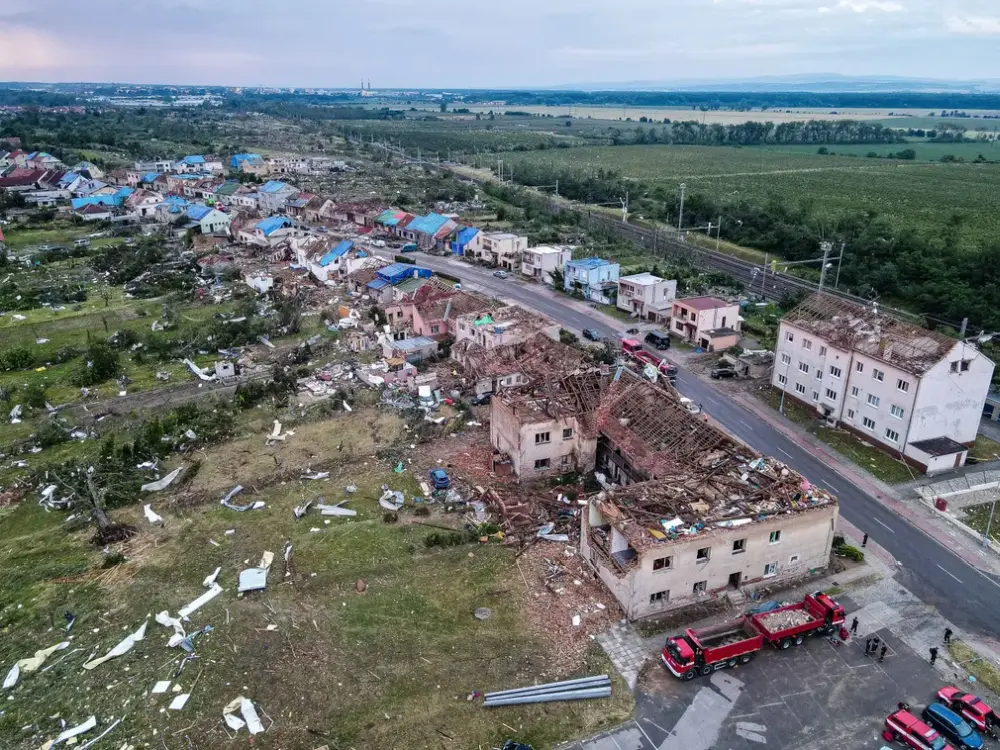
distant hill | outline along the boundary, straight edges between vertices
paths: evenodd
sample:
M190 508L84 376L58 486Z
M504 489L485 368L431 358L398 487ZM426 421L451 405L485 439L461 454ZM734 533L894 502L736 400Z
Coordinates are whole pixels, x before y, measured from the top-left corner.
M898 92L925 93L1000 93L1000 79L945 80L896 76L868 76L854 77L831 73L827 74L800 74L756 77L745 79L689 79L649 81L607 82L590 82L553 86L548 90L571 91L711 91L853 93Z

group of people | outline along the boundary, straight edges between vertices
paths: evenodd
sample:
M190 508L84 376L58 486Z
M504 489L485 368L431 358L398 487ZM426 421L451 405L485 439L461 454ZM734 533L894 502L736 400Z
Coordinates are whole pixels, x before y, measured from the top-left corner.
M880 640L879 636L876 635L866 640L865 651L865 655L874 657L878 653L878 661L883 662L888 650L888 645ZM854 616L849 630L852 636L856 636L859 624L858 618ZM938 651L937 647L930 647L929 651L930 655L930 663L933 665L937 659ZM946 645L950 643L953 632L950 628L946 628L944 632L944 642Z

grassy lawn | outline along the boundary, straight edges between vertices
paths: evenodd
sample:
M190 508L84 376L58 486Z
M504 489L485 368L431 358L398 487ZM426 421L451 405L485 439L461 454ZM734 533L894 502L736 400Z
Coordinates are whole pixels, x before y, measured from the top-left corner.
M972 448L969 452L969 456L984 460L995 460L1000 453L1000 443L997 442L983 435L977 435L975 442Z
M814 412L791 399L787 397L784 402L784 413L787 418L806 428L809 433L817 437L846 458L879 479L889 484L897 484L913 480L914 475L906 465L873 446L868 445L852 434L843 430L827 428L821 425ZM781 395L779 391L769 388L755 392L756 397L775 410L779 408Z
M977 505L972 505L962 508L962 521L967 525L981 534L985 535L988 526L990 530L989 536L992 541L1000 541L1000 513L994 512L991 501ZM992 522L990 521L991 511L993 515Z
M958 640L952 640L947 649L952 659L994 693L1000 694L1000 669L986 658L981 656L963 642Z
M12 229L5 233L7 247L12 250L16 250L37 245L48 244L67 244L80 237L94 233L94 227L86 225L65 225L67 226L32 229Z
M596 643L567 670L528 623L540 602L527 593L511 549L493 543L429 548L424 541L436 530L415 524L409 510L395 523L386 523L377 501L384 483L410 497L420 494L415 476L392 472L393 461L376 461L368 425L376 413L360 411L303 429L276 450L283 467L310 458L331 469L331 481L274 483L254 493L255 465L275 467L258 431L235 443L211 448L195 480L212 493L241 480L249 488L240 499L265 500L264 510L236 513L213 502L195 506L165 492L147 498L167 521L162 528L148 525L138 505L113 512L114 519L135 524L142 532L122 548L127 562L103 570L101 552L87 543L89 532L65 532L61 513L47 514L31 499L0 512L0 631L0 666L72 637L70 650L53 655L51 671L23 674L0 716L0 747L33 750L60 731L58 716L73 726L95 713L102 731L114 717L125 717L106 742L116 748L125 740L143 747L178 746L180 734L196 749L231 746L221 720L222 707L240 694L256 702L268 731L250 742L260 748L464 748L493 747L512 735L541 749L624 720L633 708L630 694L618 679L611 700L484 710L469 694L612 670ZM103 655L154 612L177 610L204 592L201 580L218 566L223 593L190 617L189 633L211 623L215 630L195 641L198 658L173 677L183 652L165 647L171 631L149 620L146 636L130 652L89 672L79 669L92 652ZM275 553L265 591L236 596L238 572L257 563L265 549ZM314 510L297 522L291 511L303 498L333 503L347 498L357 517L326 519ZM149 695L156 680L173 680L192 696L183 711L163 710L176 694ZM429 522L460 527L460 518L435 512ZM356 434L358 450L339 455L336 444ZM68 636L60 628L64 610L79 618ZM490 619L479 621L472 612L481 606L493 609ZM282 552L287 541L293 545L287 572ZM348 482L358 486L356 494L344 493ZM247 744L245 729L236 743Z

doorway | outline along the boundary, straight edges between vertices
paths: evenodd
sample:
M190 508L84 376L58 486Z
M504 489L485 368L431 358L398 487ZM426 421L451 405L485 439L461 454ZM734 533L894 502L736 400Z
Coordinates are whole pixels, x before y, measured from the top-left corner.
M742 572L736 572L729 575L728 584L731 588L738 590L740 587L742 576Z

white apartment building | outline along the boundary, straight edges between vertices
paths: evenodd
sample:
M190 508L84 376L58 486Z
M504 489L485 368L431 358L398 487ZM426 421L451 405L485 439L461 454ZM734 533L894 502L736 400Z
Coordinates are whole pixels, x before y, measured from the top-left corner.
M528 247L528 238L511 233L482 233L481 243L477 255L480 260L495 266L512 271L518 271L520 268L522 256Z
M524 250L521 260L521 273L525 276L546 284L552 284L551 276L553 271L562 270L564 266L572 257L573 246L540 246Z
M826 295L813 295L781 320L771 383L790 397L814 408L830 421L931 475L963 465L976 435L995 364L970 344L884 314L873 307L863 306Z
M643 273L618 278L617 307L640 319L661 323L670 319L673 301L676 297L677 280L666 280L649 273Z

